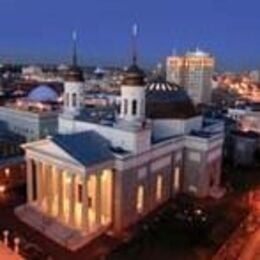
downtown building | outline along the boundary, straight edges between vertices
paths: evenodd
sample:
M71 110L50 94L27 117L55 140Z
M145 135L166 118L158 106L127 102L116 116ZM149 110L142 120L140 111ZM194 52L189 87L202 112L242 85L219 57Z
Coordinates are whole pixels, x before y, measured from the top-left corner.
M215 59L209 54L198 49L193 52L188 52L183 56L176 56L178 55L169 56L166 61L166 67L167 79L169 82L178 84L184 87L188 94L195 104L206 104L211 101L212 83L212 77L214 72L215 66Z
M106 233L115 236L119 236L128 228L136 224L148 214L157 209L179 193L189 193L202 198L207 196L218 197L222 191L220 187L223 137L223 131L219 130L219 124L211 124L209 128L203 124L203 117L197 113L195 107L183 88L167 82L160 76L146 84L144 73L138 66L134 57L133 63L125 73L121 88L121 103L119 111L114 120L108 121L91 117L85 110L83 103L84 82L82 72L75 61L65 74L64 95L64 104L63 111L59 116L59 128L58 133L45 139L25 144L23 148L25 149L27 165L27 203L17 208L16 213L20 219L54 241L71 250L77 250L102 234Z

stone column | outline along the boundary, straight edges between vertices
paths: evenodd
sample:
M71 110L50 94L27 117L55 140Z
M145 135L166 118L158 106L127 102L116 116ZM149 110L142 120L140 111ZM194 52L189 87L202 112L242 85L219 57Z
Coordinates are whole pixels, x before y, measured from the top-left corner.
M26 161L27 182L27 202L30 203L33 201L33 175L32 160L28 158Z
M95 194L96 200L95 204L96 218L96 224L98 227L101 223L101 172L98 172L96 175L96 185Z
M70 205L69 218L69 222L71 226L75 226L75 217L76 209L75 211L76 201L76 175L74 174L72 175L71 176L70 193Z
M53 209L53 186L53 179L52 181L53 175L53 170L52 166L48 165L45 166L46 174L46 178L47 196L47 213L50 215L52 215Z
M58 178L57 184L58 194L58 216L61 221L65 220L64 219L64 180L63 171L59 169L57 169L57 174L58 174L57 178Z
M41 206L43 211L46 211L46 205L47 191L47 187L46 182L47 184L46 177L46 171L44 162L41 162L41 179L42 195L42 202Z
M82 179L82 215L81 219L82 221L82 226L83 232L85 232L87 233L89 229L89 223L88 206L88 179L85 175Z
M43 195L42 178L42 166L41 162L37 161L36 164L36 181L37 197L37 203L40 208L41 208Z

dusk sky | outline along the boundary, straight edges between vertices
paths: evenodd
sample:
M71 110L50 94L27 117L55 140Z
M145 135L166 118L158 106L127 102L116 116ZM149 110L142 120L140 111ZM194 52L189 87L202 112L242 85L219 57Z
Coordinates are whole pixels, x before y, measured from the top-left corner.
M130 38L131 26L134 22L138 23L140 28L139 43L140 63L146 66L155 64L163 60L165 56L171 53L174 48L180 53L197 46L216 55L218 67L227 69L254 68L260 68L260 0L140 0L29 0L0 0L1 4L0 11L0 55L6 62L8 58L27 61L50 61L55 62L68 61L71 43L71 32L74 28L78 30L81 61L90 65L117 64L128 64L130 53Z

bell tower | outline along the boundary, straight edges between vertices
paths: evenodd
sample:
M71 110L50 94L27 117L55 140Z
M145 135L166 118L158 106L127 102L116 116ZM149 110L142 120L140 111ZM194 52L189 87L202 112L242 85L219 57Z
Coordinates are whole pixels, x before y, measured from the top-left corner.
M121 89L121 98L120 119L121 119L130 123L145 123L145 75L143 71L138 67L137 62L137 41L138 29L137 25L134 25L132 35L132 65L126 70L122 84Z
M75 30L72 35L73 44L72 63L69 67L64 76L64 98L63 113L70 116L75 116L79 115L81 110L82 110L83 105L84 91L84 80L83 73L79 66L78 67L77 48L77 34Z

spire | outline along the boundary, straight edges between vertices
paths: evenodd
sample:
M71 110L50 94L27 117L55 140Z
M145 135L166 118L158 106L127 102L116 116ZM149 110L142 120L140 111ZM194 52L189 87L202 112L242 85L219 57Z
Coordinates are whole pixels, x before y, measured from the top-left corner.
M177 50L178 49L174 48L172 50L172 56L177 56Z
M75 68L78 64L77 53L77 32L75 29L72 33L73 49L72 60L72 64Z
M134 24L132 28L132 60L133 64L137 64L137 43L138 29L138 25L136 24Z

